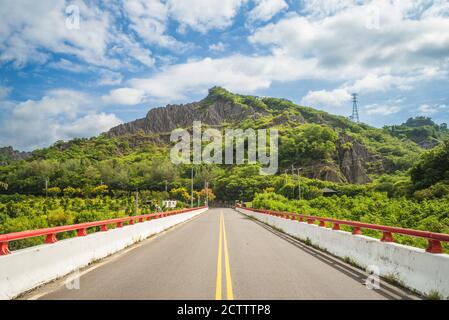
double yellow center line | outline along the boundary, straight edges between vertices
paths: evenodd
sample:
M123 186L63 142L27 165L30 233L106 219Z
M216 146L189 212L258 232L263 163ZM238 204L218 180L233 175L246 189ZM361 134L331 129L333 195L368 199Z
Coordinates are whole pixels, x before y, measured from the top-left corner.
M220 213L219 245L218 252L217 268L216 287L216 300L222 300L222 249L224 244L224 252L225 268L226 280L227 296L227 300L233 300L234 298L233 294L232 281L230 267L229 259L227 242L225 225L224 221L223 212L222 210Z

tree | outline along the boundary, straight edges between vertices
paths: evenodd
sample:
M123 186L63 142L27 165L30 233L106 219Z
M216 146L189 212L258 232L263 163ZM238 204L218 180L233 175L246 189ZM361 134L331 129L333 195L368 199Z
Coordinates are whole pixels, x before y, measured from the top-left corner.
M420 116L413 118L409 118L405 124L406 126L411 127L431 126L432 126L436 125L435 124L430 117Z
M53 187L48 189L48 195L53 196L51 197L55 197L59 195L60 193L61 195L61 189L58 187Z
M444 144L426 152L421 157L417 164L411 169L411 179L415 190L419 190L427 188L441 181L449 181L449 139Z
M109 192L108 187L107 185L102 185L95 187L91 190L91 194L97 196L99 196L107 194Z
M182 187L180 188L175 188L171 190L170 191L170 196L180 201L186 202L190 200L190 195L187 190L187 189Z
M73 197L77 195L81 194L81 190L78 188L68 187L63 189L63 193L65 197Z

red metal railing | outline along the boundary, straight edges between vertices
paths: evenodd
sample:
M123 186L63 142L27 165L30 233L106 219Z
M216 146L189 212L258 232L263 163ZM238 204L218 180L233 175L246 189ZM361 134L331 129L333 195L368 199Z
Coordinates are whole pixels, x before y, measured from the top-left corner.
M427 252L437 254L443 253L441 242L449 242L449 234L433 233L433 232L410 229L372 224L352 221L334 219L315 216L311 216L285 212L247 208L243 207L242 209L250 210L251 211L297 221L313 224L318 222L320 227L326 227L326 223L332 223L332 230L340 230L341 225L352 227L354 236L362 234L362 229L368 229L382 232L383 234L381 241L384 242L394 242L393 234L398 234L415 237L423 238L428 240Z
M156 213L157 214L150 214L105 220L72 225L24 231L0 235L0 256L10 254L9 246L9 242L13 241L42 236L45 236L45 243L49 244L57 242L57 234L70 231L77 231L77 236L87 236L87 228L99 227L102 232L108 231L108 226L112 225L116 225L117 229L123 227L125 222L131 225L137 223L162 218L183 213L185 213L200 209L203 209L207 207L198 207L195 208Z

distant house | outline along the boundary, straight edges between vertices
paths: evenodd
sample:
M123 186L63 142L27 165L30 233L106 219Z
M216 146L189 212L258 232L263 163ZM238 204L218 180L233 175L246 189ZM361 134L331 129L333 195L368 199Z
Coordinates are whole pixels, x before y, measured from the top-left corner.
M337 194L337 191L334 190L326 187L326 188L321 189L321 191L323 194L323 196L329 197Z
M172 209L176 208L177 204L177 201L175 200L164 200L163 203L163 205L165 208Z

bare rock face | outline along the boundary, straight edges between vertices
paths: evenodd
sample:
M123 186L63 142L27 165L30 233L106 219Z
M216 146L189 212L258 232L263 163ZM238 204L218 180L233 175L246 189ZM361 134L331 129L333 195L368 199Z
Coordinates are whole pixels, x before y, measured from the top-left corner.
M366 164L372 162L378 161L375 156L368 151L366 147L354 139L346 135L340 135L340 140L336 150L338 150L337 161L340 167L341 172L348 182L355 184L363 184L371 182L366 169Z
M15 150L10 146L6 147L0 148L0 165L7 165L12 161L25 160L31 157L31 153L27 152L23 152Z
M248 118L257 118L263 114L253 108L227 102L223 101L217 101L206 107L199 103L195 103L180 105L167 105L166 107L156 108L149 111L146 117L129 123L123 124L111 129L107 135L111 137L121 136L127 134L134 134L142 130L146 134L167 134L177 128L186 128L191 127L194 121L200 121L206 125L215 126L220 126L224 123L236 123Z
M348 182L347 177L344 176L341 172L338 167L330 166L324 166L326 167L321 167L313 172L312 178L339 183L344 183Z

